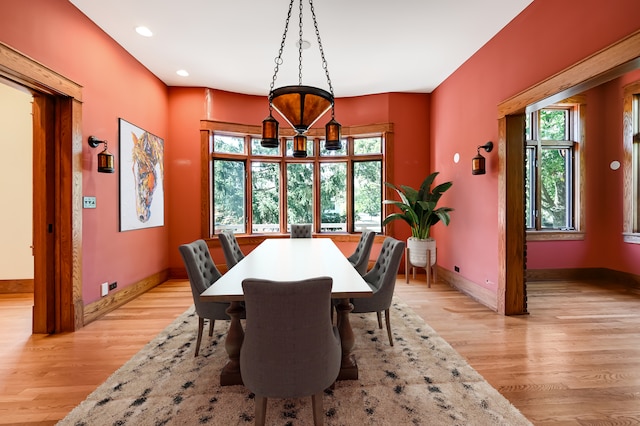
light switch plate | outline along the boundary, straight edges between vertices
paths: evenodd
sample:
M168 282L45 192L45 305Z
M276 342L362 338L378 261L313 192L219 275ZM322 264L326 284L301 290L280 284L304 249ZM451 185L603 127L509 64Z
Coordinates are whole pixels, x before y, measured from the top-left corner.
M96 207L96 197L90 196L84 196L83 199L83 208L87 209L90 208L95 209Z

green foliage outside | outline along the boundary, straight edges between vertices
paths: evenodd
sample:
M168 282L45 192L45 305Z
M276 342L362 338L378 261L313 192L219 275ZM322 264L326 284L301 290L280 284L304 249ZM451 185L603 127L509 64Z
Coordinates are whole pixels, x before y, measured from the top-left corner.
M540 194L540 211L542 228L562 229L571 227L571 219L568 214L568 208L571 202L568 198L570 194L571 176L572 150L565 144L569 137L568 126L569 109L543 109L539 112L539 129L537 139L546 143L541 144L540 161L540 181L536 187ZM528 151L527 160L527 176L525 184L527 196L526 202L527 210L527 223L528 227L534 227L533 216L530 209L535 208L531 198L536 195L531 191L531 183L534 178L535 169L531 164L534 158L534 151ZM548 145L548 141L558 141L557 145ZM531 128L528 121L527 131L529 134Z
M287 232L279 229L281 184L285 184L287 196L286 203L288 223L313 223L313 162L286 163L287 182L281 182L280 162L251 161L252 172L251 191L252 226L260 232ZM244 187L245 175L245 162L241 160L216 159L213 164L215 220L216 227L244 229L246 192ZM327 156L336 156L336 162L323 162L320 166L320 185L321 221L325 224L330 223L339 224L331 230L346 230L347 214L347 162L342 160L332 152L327 152ZM353 168L354 212L356 221L362 217L369 218L380 218L382 209L382 161L355 161ZM215 136L214 147L215 152L234 153L244 153L244 138L226 136ZM381 138L356 139L357 154L381 153ZM252 140L251 149L254 154L272 155L272 151L262 149L259 144Z

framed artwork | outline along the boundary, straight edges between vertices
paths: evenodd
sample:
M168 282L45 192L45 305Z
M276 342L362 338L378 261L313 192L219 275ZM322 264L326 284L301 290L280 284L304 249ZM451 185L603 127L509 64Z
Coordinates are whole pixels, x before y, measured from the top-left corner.
M164 226L164 197L163 178L164 140L120 118L119 123L119 166L120 198L120 231L126 231L160 226Z

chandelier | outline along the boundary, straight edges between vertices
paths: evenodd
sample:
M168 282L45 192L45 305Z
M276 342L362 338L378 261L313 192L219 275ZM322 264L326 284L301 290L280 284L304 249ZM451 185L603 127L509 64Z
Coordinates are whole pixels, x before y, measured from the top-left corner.
M261 145L266 148L277 148L279 144L278 132L279 122L272 116L273 108L283 117L296 132L293 141L293 156L300 158L307 157L307 138L305 134L310 127L331 108L331 120L325 125L325 150L338 150L342 148L341 137L341 126L334 118L334 95L314 10L313 1L309 0L310 8L323 66L330 91L302 84L302 53L304 42L302 38L303 34L303 2L299 0L299 25L298 56L299 60L298 85L293 85L274 88L279 68L282 63L282 56L292 11L294 0L291 0L289 7L284 30L278 55L275 59L275 67L268 98L269 102L269 116L263 120Z

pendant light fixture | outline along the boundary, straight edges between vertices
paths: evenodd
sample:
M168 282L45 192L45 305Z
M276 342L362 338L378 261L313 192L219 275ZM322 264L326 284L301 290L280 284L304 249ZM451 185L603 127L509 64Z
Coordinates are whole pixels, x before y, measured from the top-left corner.
M268 148L275 148L279 146L278 130L279 124L272 114L274 109L282 116L295 131L293 157L307 157L307 137L304 135L313 124L331 108L331 120L325 125L325 150L338 150L342 148L341 137L341 126L335 119L333 86L330 79L312 0L309 3L322 62L322 66L326 75L329 91L323 89L302 84L302 53L304 42L302 38L303 34L303 2L299 0L299 39L297 44L299 61L298 85L293 85L274 88L279 67L282 63L282 57L293 6L295 0L291 0L279 51L275 61L275 68L270 87L269 98L269 116L263 121L261 146Z

